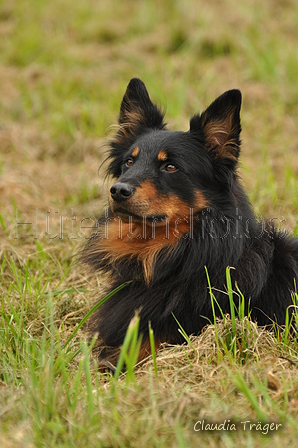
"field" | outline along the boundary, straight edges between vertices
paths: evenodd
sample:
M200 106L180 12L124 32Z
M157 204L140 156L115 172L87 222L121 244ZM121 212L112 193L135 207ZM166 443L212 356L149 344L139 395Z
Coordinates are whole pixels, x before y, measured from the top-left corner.
M279 227L298 234L298 6L296 0L222 0L180 0L105 0L0 0L0 446L4 448L21 447L235 447L297 446L298 428L298 343L285 331L268 332L246 319L229 318L211 323L200 336L193 337L182 346L165 346L158 354L127 374L114 377L98 373L83 326L75 330L98 297L103 297L107 278L88 274L77 261L77 255L107 200L110 180L105 180L104 167L99 168L105 157L107 138L114 133L121 100L130 78L137 76L145 82L153 100L167 110L167 121L172 129L187 130L191 116L207 107L219 95L229 88L239 88L243 93L241 176L257 214L271 217ZM216 422L225 426L216 431L213 426Z

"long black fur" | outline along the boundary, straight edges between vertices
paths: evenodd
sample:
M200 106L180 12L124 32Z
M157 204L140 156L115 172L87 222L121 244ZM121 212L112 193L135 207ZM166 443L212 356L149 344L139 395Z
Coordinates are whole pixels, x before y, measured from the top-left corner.
M260 325L270 325L273 321L282 326L285 322L286 310L293 304L291 294L298 277L298 241L275 229L273 223L256 219L248 199L241 185L237 172L237 163L240 150L240 119L241 93L237 90L228 91L220 97L204 112L191 118L189 132L175 132L167 130L163 121L163 114L151 101L144 85L139 79L133 79L129 84L122 103L119 119L119 130L111 144L109 173L126 185L132 185L136 190L145 181L150 181L163 198L177 197L192 208L195 190L202 193L208 206L193 215L193 233L183 233L169 252L165 247L157 253L152 266L152 275L148 283L143 276L143 267L139 258L129 256L115 259L100 248L103 235L97 233L90 238L83 252L82 260L94 269L109 273L111 277L110 291L127 280L132 282L103 304L91 320L91 332L99 334L99 345L111 348L103 350L101 357L115 362L115 355L122 343L128 326L137 309L140 314L140 331L145 342L148 337L148 324L150 320L157 342L183 343L173 313L188 334L198 334L213 317L205 267L206 266L215 295L223 312L230 312L229 298L225 292L227 266L234 267L231 271L233 285L237 284L251 310L251 317ZM170 162L179 168L175 173L165 173L155 159L157 154L163 148L171 154ZM124 165L134 147L138 147L143 155L131 168ZM107 213L98 220L99 229L107 224ZM109 210L108 219L118 215ZM220 316L218 308L215 313Z

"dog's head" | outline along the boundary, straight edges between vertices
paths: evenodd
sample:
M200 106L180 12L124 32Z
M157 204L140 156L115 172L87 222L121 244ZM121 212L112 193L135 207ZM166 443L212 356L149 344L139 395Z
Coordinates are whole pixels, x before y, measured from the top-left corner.
M145 217L148 225L151 221L158 225L166 220L172 221L188 213L190 208L196 213L212 205L215 197L219 201L223 192L231 191L240 149L240 120L241 94L239 90L229 90L219 97L201 114L195 115L190 121L190 128L188 132L173 131L167 130L164 121L164 114L151 101L145 86L139 79L134 78L130 82L122 101L119 118L119 129L111 144L109 172L116 180L110 191L110 209L125 222L131 215L134 221L143 221Z

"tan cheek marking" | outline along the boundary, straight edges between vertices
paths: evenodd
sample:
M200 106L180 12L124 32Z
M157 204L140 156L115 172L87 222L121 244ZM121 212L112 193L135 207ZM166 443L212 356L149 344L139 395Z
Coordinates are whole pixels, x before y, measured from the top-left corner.
M183 217L190 215L190 209L193 209L193 213L196 213L208 207L209 203L201 191L197 190L195 193L195 198L194 203L192 207L179 198L174 194L163 197L161 196L157 197L157 201L152 204L152 211L150 207L150 209L147 213L166 214L170 222Z
M140 201L141 202L147 202L149 201L153 203L158 197L158 192L154 184L153 184L149 181L144 181L136 190L135 194L132 199L136 202Z
M200 211L204 209L209 207L210 205L209 201L205 198L204 194L199 190L196 190L195 195L194 207L194 211L195 213Z
M190 208L193 208L193 213L200 211L209 206L209 203L201 191L197 190L195 193L195 198L193 207L191 207L175 195L174 194L165 196L161 195L150 181L145 181L136 191L135 195L132 197L132 201L130 207L131 211L139 215L141 214L148 215L167 215L169 222L173 222L177 219L190 215Z
M136 191L135 195L133 197L133 201L139 204L144 204L143 210L145 215L167 215L170 221L174 216L189 214L189 206L181 200L174 195L163 195L159 193L154 185L149 181L145 181Z
M171 221L172 220L189 214L189 209L190 209L189 205L184 202L176 196L174 195L169 195L166 199L162 205L162 207L164 211L167 215L169 220Z
M166 152L165 150L161 150L158 154L159 155L157 157L159 161L166 161L168 157Z
M140 149L139 151L139 147L135 147L132 152L132 156L135 157L137 157L139 153Z
M139 215L144 215L163 214L165 213L163 205L164 199L158 192L154 184L149 181L145 181L137 188L135 193L131 199L131 203L129 206L131 211Z

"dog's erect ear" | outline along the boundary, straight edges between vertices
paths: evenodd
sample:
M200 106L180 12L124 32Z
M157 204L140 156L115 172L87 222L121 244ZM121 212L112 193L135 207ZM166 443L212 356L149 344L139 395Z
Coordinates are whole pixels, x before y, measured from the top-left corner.
M241 92L235 89L227 91L215 100L201 115L197 115L192 118L190 122L190 132L198 131L202 131L204 135L205 143L213 159L224 158L236 162L238 158L240 150L240 134L241 130L240 119L241 97Z
M116 134L112 139L110 144L111 150L108 158L111 160L107 171L115 177L119 177L121 173L121 167L123 162L122 157L124 152L133 144L135 139L144 132L148 131L148 129L162 129L166 126L163 121L164 115L151 101L146 88L143 82L137 78L133 78L129 83L121 104L119 119L118 118L119 128Z
M137 78L133 78L129 83L121 104L119 119L118 121L120 126L119 132L123 134L123 137L127 137L135 135L141 127L147 128L161 129L165 126L163 122L164 114L159 110L157 106L152 103L144 83Z

